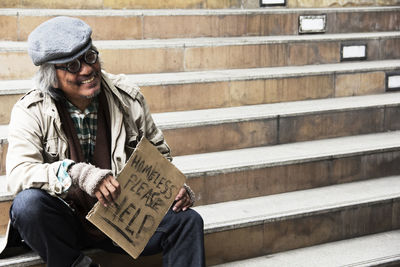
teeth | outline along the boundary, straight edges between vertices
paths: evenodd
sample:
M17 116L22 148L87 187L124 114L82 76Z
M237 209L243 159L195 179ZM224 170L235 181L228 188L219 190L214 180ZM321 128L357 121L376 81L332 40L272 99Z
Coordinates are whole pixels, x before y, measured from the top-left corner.
M84 84L92 82L94 80L94 76L93 75L90 79L83 81L80 83Z

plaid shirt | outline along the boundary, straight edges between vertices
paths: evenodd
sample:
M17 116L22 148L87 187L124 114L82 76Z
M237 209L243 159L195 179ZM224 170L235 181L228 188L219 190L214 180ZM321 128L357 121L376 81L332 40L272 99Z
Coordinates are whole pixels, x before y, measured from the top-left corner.
M97 97L95 97L89 106L82 112L76 107L67 100L67 109L71 117L74 124L84 157L86 162L90 162L93 156L96 142L97 122L97 112L99 103Z

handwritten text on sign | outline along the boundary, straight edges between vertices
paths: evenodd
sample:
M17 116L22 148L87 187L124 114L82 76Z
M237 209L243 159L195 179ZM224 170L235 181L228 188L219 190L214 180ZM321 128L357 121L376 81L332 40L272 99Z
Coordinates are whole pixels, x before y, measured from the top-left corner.
M133 257L138 257L157 228L162 219L172 204L175 197L185 181L185 177L175 166L162 156L154 146L147 139L143 138L140 142L124 168L117 178L121 186L121 194L117 200L115 207L105 208L97 202L86 218L94 224Z

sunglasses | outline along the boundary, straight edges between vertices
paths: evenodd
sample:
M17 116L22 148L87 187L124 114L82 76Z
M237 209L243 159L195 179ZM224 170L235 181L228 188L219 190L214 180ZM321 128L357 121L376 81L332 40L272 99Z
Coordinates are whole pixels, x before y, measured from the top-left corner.
M91 65L96 63L98 59L98 52L92 49L90 49L83 55L81 57L74 60L68 63L67 62L65 66L55 66L55 69L61 69L67 71L71 73L76 73L80 71L81 67L81 60L82 58L85 62L86 63Z

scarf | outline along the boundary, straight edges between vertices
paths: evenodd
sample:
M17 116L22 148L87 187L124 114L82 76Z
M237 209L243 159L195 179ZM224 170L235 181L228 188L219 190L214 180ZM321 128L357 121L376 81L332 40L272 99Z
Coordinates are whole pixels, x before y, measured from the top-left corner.
M96 142L93 156L91 164L103 169L111 169L111 145L110 116L106 97L103 91L99 95L99 105L98 110ZM73 208L75 213L81 221L84 228L91 238L98 240L106 238L106 236L85 218L88 213L97 201L97 199L91 197L85 192L78 187L73 185L68 191L65 201ZM86 162L80 144L75 127L65 104L63 101L57 101L56 105L62 124L62 128L67 137L69 150L69 158L77 163L80 162Z

